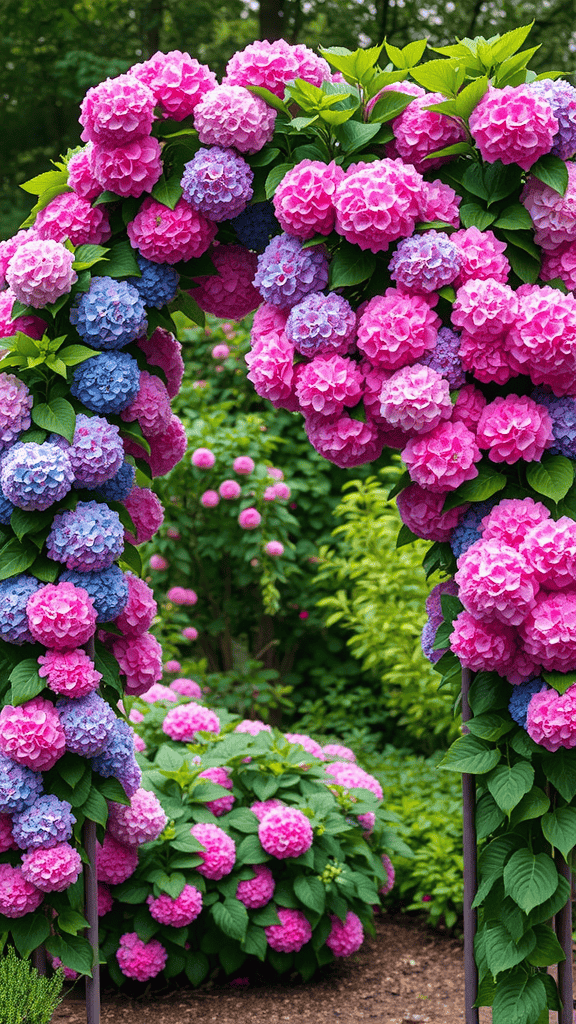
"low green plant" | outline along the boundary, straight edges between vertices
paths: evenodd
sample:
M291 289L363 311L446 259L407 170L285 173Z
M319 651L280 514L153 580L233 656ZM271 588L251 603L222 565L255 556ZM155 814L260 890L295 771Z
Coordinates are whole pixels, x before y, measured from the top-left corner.
M20 959L10 946L0 960L0 1024L49 1024L56 1008L60 1004L63 981L63 972L60 968L49 978L41 976L27 959Z

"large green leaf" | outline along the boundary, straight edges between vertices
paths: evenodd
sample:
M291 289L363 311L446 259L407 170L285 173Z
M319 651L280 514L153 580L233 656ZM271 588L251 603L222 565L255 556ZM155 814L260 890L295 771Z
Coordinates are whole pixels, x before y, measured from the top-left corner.
M226 899L224 903L218 902L213 905L210 911L215 922L220 929L228 936L239 941L243 940L245 936L249 921L248 915L245 905L238 900L232 899Z
M493 833L502 822L505 816L503 812L496 803L490 793L484 792L477 801L476 810L476 822L477 838L482 839Z
M492 1006L492 1024L536 1024L540 1015L546 1006L546 989L544 983L538 975L530 975L519 969L505 977L497 987Z
M25 659L13 668L9 677L11 683L10 702L13 706L18 706L35 697L45 688L46 683L44 678L40 678L38 662L34 659Z
M550 926L545 924L540 924L535 926L533 930L536 938L536 945L528 957L529 964L539 967L546 967L566 960L565 954L554 932Z
M361 250L356 246L343 240L330 265L330 287L334 289L347 286L353 286L361 283L371 277L375 269L377 261L373 253Z
M531 928L516 943L502 922L492 921L486 925L485 934L485 953L488 966L493 976L497 976L501 972L517 965L533 951L536 944L536 937Z
M554 894L558 885L558 873L551 857L544 853L534 854L529 850L524 848L514 852L506 864L503 874L505 891L525 913L529 913L533 908L541 904Z
M495 839L484 848L479 859L479 872L480 882L476 896L473 903L473 907L479 906L484 900L492 888L497 879L501 878L505 864L514 851L518 850L522 843L521 838L513 833L509 833Z
M475 715L479 716L486 712L507 708L509 699L505 692L501 677L494 672L480 672L474 678L471 685L468 698L470 706Z
M20 543L15 537L0 549L0 580L8 579L25 571L36 561L37 549L33 544Z
M53 935L46 942L46 948L52 955L60 958L63 965L85 975L91 976L93 963L93 953L89 942L83 937L77 935L69 939L61 935Z
M547 779L558 791L567 802L571 801L576 794L576 750L561 748L555 752L542 756L542 766Z
M33 407L31 415L33 420L39 427L62 436L72 444L74 436L76 416L73 406L64 397L53 398L49 403L41 403Z
M24 916L16 918L10 921L10 932L17 950L21 957L25 958L46 940L50 934L50 926L46 917L41 913L29 913Z
M324 912L326 891L324 886L320 879L315 876L310 876L300 875L295 878L294 883L294 892L304 905L314 911L320 914Z
M531 788L534 778L534 767L526 761L519 761L513 765L498 765L489 775L486 780L486 784L495 801L505 814L509 814Z
M567 806L556 809L550 813L545 814L541 822L543 834L547 840L567 858L570 852L576 844L576 808Z
M444 503L443 510L445 511L468 502L484 501L505 487L507 480L506 476L495 469L487 463L482 462L477 466L478 472L475 478L464 483L456 490L448 495Z
M501 756L500 751L489 745L486 741L471 735L466 735L457 739L448 750L438 767L453 771L475 774L487 773L498 764Z
M530 167L530 173L542 181L562 196L565 195L568 184L568 169L566 163L558 157L551 154L546 154Z
M511 815L511 823L512 827L518 824L522 821L529 820L540 817L546 813L550 805L549 798L540 787L534 786L530 790L515 807Z
M508 720L503 716L493 712L479 715L471 719L467 724L469 731L474 735L489 741L496 741L514 728L514 724L508 715Z
M556 502L560 501L568 492L574 481L574 465L571 460L561 455L544 455L541 461L529 463L526 470L526 478L529 485L538 493L550 498Z

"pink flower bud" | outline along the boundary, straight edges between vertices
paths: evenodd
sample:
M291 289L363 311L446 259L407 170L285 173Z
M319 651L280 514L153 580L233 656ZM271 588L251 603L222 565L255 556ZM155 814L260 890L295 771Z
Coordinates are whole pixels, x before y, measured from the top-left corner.
M222 498L229 500L237 498L241 493L241 486L234 480L224 480L219 487L219 493Z
M276 540L270 540L265 546L265 550L268 555L273 556L281 556L284 552L284 547L282 543Z
M207 508L215 507L219 504L220 498L218 494L215 490L206 490L201 496L200 500L202 505Z
M191 627L185 627L182 631L182 636L187 639L191 641L195 641L198 637L198 632L195 627L189 626Z
M233 468L235 472L241 475L247 475L253 472L255 465L253 459L248 456L238 456L233 463Z
M150 567L155 570L160 571L166 570L168 568L168 564L167 560L160 555L154 553L150 558Z
M250 507L243 510L238 517L238 521L241 528L249 530L255 529L260 525L261 519L260 513L254 507Z
M197 448L193 453L191 457L193 465L199 468L207 469L212 467L215 462L215 457L212 451L206 448Z
M212 357L216 360L225 360L229 356L230 352L229 347L225 344L217 344L212 350Z

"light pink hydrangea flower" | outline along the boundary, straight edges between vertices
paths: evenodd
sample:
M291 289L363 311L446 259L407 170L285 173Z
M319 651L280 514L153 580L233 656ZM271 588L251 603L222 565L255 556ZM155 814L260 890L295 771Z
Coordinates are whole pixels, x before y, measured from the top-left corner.
M157 921L162 924L177 928L185 927L192 923L201 913L203 901L201 892L194 886L187 883L178 897L174 898L164 893L155 899L152 895L148 896L146 901L149 907L151 916Z
M23 854L22 859L22 873L25 879L44 893L63 891L76 882L82 870L82 862L79 852L66 842L61 842L47 849L42 847L33 849Z
M151 91L134 77L126 74L113 78L109 78L88 90L81 104L80 122L84 130L81 136L82 140L109 146L119 145L141 137L149 135L154 117L154 97Z
M317 356L309 363L303 366L297 378L295 389L302 411L316 413L326 416L339 415L346 406L355 406L361 398L363 387L363 377L354 360L337 354L330 356Z
M25 878L20 867L13 867L7 863L1 863L0 868L0 913L9 918L18 918L37 910L44 898L44 893Z
M111 236L108 211L102 206L92 207L87 199L83 199L73 192L59 194L42 210L38 213L35 223L35 228L40 239L51 239L58 242L64 242L67 238L76 246L87 244L103 245Z
M9 262L6 272L6 281L18 301L35 308L41 308L54 302L62 296L70 292L73 284L77 281L77 275L72 266L75 256L61 242L39 238L20 245Z
M120 884L128 879L134 872L138 865L138 853L136 848L129 847L115 839L110 833L106 831L102 845L97 843L97 857L96 862L98 882L114 885Z
M473 226L467 229L463 229L452 234L449 239L459 247L462 253L463 261L457 283L461 285L472 279L493 280L503 284L507 282L510 266L508 259L505 255L506 243L498 240L491 230L480 231L477 227Z
M257 254L240 245L230 244L219 244L209 251L209 255L216 269L216 273L206 276L193 278L198 285L189 292L201 309L218 317L228 317L239 321L259 307L262 301L261 293L252 285L257 268ZM214 358L226 358L229 353L227 346L218 346L226 349L226 353Z
M350 748L338 743L333 744L325 744L322 749L326 759L331 759L349 761L355 763L357 759L355 753Z
M482 532L484 540L496 540L515 549L519 549L528 531L533 527L550 518L550 511L541 503L528 496L522 499L502 499L482 520Z
M170 687L182 695L192 697L195 701L202 699L202 690L198 683L191 679L182 677L174 679L170 684Z
M10 288L0 292L0 339L14 336L19 331L38 341L43 335L46 327L45 321L33 315L16 317L12 319L11 315L16 296Z
M242 529L251 530L256 529L260 524L262 518L259 512L253 506L245 509L240 512L238 519L239 524Z
M452 323L473 335L477 333L497 335L502 333L503 328L514 323L518 309L517 295L512 288L493 279L481 279L475 278L467 280L458 290L451 314Z
M535 605L520 627L520 633L526 652L547 671L567 672L576 669L576 590L569 589L549 594L542 590L537 597Z
M511 356L506 344L506 335L496 335L487 331L476 331L472 334L464 330L461 335L458 355L461 361L462 369L474 375L477 380L485 383L494 382L501 385L505 383L513 377L518 375L517 364Z
M274 209L276 217L284 231L305 241L317 234L329 235L334 227L336 214L334 206L334 197L337 185L344 179L344 170L333 162L328 164L315 160L305 159L287 172L277 188L273 198Z
M68 184L78 196L90 202L99 195L102 190L100 183L96 180L92 168L91 152L93 143L88 143L80 151L72 155L67 163L68 179Z
M138 937L137 932L122 934L116 956L120 969L125 976L141 982L148 981L158 975L165 967L168 956L167 951L159 941L155 939L145 942Z
M240 475L249 475L254 471L255 467L254 460L248 456L237 456L233 462L233 471Z
M452 418L454 422L459 421L463 422L468 429L474 433L477 427L482 412L486 404L487 400L481 391L472 385L466 385L460 389L455 403L453 407L453 414Z
M229 790L233 790L233 785L232 781L229 777L229 769L224 767L216 766L200 772L198 777L207 779ZM232 808L235 802L235 797L232 795L228 796L223 796L212 800L206 801L206 808L218 817L229 812Z
M271 726L260 720L245 719L236 725L234 731L241 733L246 733L255 736L260 732L263 731L271 732Z
M386 895L393 889L395 878L395 871L392 863L390 859L386 854L382 854L382 862L384 866L387 877L386 881L379 891L380 895Z
M263 821L264 817L268 814L270 810L285 806L283 802L276 798L272 798L265 801L257 801L251 804L250 809L255 815L259 822Z
M171 688L160 683L154 683L149 689L139 695L140 699L141 699L150 705L162 700L166 700L173 703L178 699Z
M143 488L135 485L122 503L128 511L136 530L136 536L129 531L125 531L125 539L130 543L138 545L150 541L163 524L164 516L164 509L157 495L148 488Z
M147 259L153 262L174 264L182 260L187 261L198 257L207 251L217 232L217 225L207 220L203 215L192 209L184 199L180 199L172 211L151 196L147 196L133 221L129 222L126 229L131 245L138 250Z
M48 650L45 654L38 656L39 670L39 676L46 679L48 687L57 694L72 698L79 698L85 696L97 688L102 678L101 673L96 670L91 659L82 648L63 650Z
M375 423L370 421L362 422L344 413L340 416L330 417L320 415L308 416L305 420L305 427L308 438L315 449L325 458L342 468L352 468L375 460L381 455L384 444L384 439Z
M469 121L470 131L484 160L489 163L499 160L504 164L517 164L526 171L543 155L550 152L559 125L549 103L526 85L497 88L491 87L472 112Z
M359 950L364 940L364 933L362 923L356 914L348 909L344 923L336 916L331 913L330 918L332 925L330 933L326 940L326 944L336 958L349 956Z
M357 344L359 349L374 366L387 370L396 370L415 361L425 353L433 350L441 323L440 319L423 296L413 296L394 288L388 288L384 295L376 296L367 303L359 319Z
M572 242L561 246L553 252L544 252L540 277L544 282L559 278L571 292L576 292L576 244Z
M148 339L145 335L136 341L139 348L145 353L148 363L159 366L163 371L166 377L166 388L170 399L174 399L180 390L184 371L184 365L181 353L182 345L171 332L159 327L153 333Z
M218 492L212 489L209 489L201 494L200 500L201 504L206 508L210 508L215 507L219 504L220 498Z
M447 492L435 493L416 484L412 484L397 495L396 502L402 521L416 536L426 540L438 541L443 542L448 541L460 518L467 506L459 506L446 512L442 511Z
M576 390L574 382L576 375L576 298L570 294L565 295L552 287L527 286L520 296L518 313L515 322L506 338L506 347L521 373L528 374L535 384L547 384L558 397L574 394Z
M402 113L394 119L393 125L394 137L393 143L395 154L401 157L408 164L414 166L417 171L423 174L449 161L452 157L428 157L434 152L466 139L466 131L463 122L438 112L425 109L429 106L443 102L445 98L444 94L431 92L416 97Z
M557 191L534 176L530 176L519 199L530 214L535 228L535 242L547 251L552 251L564 244L576 241L576 165L571 160L566 164L568 175L568 186L564 195L560 195Z
M319 743L306 734L296 733L285 733L284 736L290 743L300 745L304 750L323 762L324 758L322 747Z
M281 924L266 926L264 929L268 944L274 950L285 953L298 951L312 938L312 929L310 924L302 911L297 909L279 908L277 912Z
M353 764L347 761L338 761L326 764L325 770L327 774L333 778L326 781L333 782L347 789L360 788L366 789L375 795L379 800L383 800L383 791L381 786L376 778L356 764Z
M352 164L337 188L334 200L336 215L335 230L350 242L375 253L386 250L392 241L412 235L416 223L420 218L420 194L423 182L422 176L410 164L406 164L400 159L395 160L385 159L377 162Z
M576 684L567 689L565 693L561 695L552 689L542 691L533 695L528 706L526 728L529 736L537 743L543 746L548 750L554 752L560 748L572 749L576 744Z
M127 694L137 696L147 691L152 684L159 681L162 676L162 649L158 640L151 633L145 632L137 636L115 638L112 648L113 653L118 662L120 671L125 676L125 689Z
M5 274L9 263L18 248L27 242L38 239L38 234L34 228L18 230L15 235L0 241L0 291L6 287Z
M497 621L487 622L479 620L467 611L462 611L453 622L454 629L449 641L450 648L464 666L474 671L495 671L505 677L508 667L515 655L515 629Z
M519 625L534 607L539 587L535 572L523 554L498 540L487 539L483 537L470 546L458 559L458 569L454 578L459 588L459 597L466 610L480 620L505 622L510 625Z
M152 91L155 102L161 109L166 117L180 121L192 114L196 105L205 93L217 86L217 77L207 65L202 64L185 52L173 50L166 53L158 51L146 62L134 65L128 73L135 76Z
M247 377L252 383L257 394L268 400L276 407L283 407L293 411L298 410L298 400L294 391L295 378L293 365L295 353L294 347L289 341L284 332L279 337L272 334L265 336L253 343L251 350L245 354L245 361L249 369Z
M283 806L268 811L259 823L258 835L262 846L265 851L278 859L295 858L306 852L313 843L313 831L309 820L303 812L296 808Z
M544 452L553 442L553 426L551 418L546 408L527 396L508 395L504 397L498 397L483 410L477 429L477 443L480 448L488 451L488 456L491 462L512 464L520 460L527 461L540 461Z
M284 545L280 542L276 540L271 540L265 544L264 549L267 554L272 557L278 557L284 555Z
M121 412L121 419L125 422L138 421L145 439L154 437L165 432L168 427L171 417L170 401L164 382L156 375L144 370L140 374L140 388L138 394L131 404Z
M129 805L123 805L110 801L109 806L109 815L107 827L111 835L119 842L131 847L135 847L143 843L150 842L158 838L166 826L168 819L157 797L154 793L138 788L135 793L131 796Z
M128 587L128 601L122 612L115 618L115 624L126 637L134 637L146 632L150 627L157 611L157 605L152 590L145 581L128 572L126 576Z
M195 869L206 878L213 880L219 880L232 871L236 858L236 849L234 841L219 826L209 823L199 823L190 828L191 835L201 843L204 849L198 853L202 858L202 863Z
M282 39L271 41L257 40L234 54L226 66L226 75L223 83L245 86L254 85L266 88L275 95L282 99L287 84L292 82L298 77L319 87L323 81L330 81L331 71L327 62L304 45L291 45Z
M218 716L211 710L191 701L190 703L168 710L162 726L164 733L174 740L184 742L194 742L196 733L202 731L216 733L220 732L220 722Z
M221 497L226 500L232 500L238 498L241 493L241 486L234 480L224 480L220 485L218 489Z
M442 423L428 433L411 439L402 453L402 457L414 482L437 493L456 489L462 482L473 479L479 474L475 463L480 461L481 455L473 433L465 427L463 423L447 421Z
M276 111L261 99L240 85L220 85L205 93L194 108L194 126L198 132L199 141L203 144L233 147L241 153L256 153L267 143L271 141L274 131Z
M215 457L212 451L206 448L201 447L193 450L191 457L192 464L198 468L207 469L211 468L215 462Z
M35 592L28 600L26 608L30 632L35 640L48 648L59 650L73 649L86 643L94 635L96 627L96 613L92 600L85 589L68 582L61 582L57 584L47 584Z
M438 221L446 223L456 228L460 227L459 208L461 198L450 186L438 180L431 182L423 180L421 192L419 198L420 212L420 219L424 222L431 222Z
M380 396L382 418L391 426L400 428L406 432L417 434L426 432L452 416L452 407L449 382L432 368L417 363L399 369L383 384Z
M548 590L559 590L572 585L576 576L576 522L565 515L556 521L548 517L527 531L520 547L520 552L528 560L540 585Z

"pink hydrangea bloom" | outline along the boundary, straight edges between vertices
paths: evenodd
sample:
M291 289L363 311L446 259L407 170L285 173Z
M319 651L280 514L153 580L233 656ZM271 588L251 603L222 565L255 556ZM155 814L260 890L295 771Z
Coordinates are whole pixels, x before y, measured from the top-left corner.
M356 755L351 749L341 744L337 743L338 744L327 744L322 748L326 759L332 759L348 761L355 763L356 761Z
M145 744L142 738L132 729L133 734L134 744L134 750L138 752L145 752L146 748Z
M151 91L134 77L125 74L114 78L109 78L88 90L81 104L81 115L79 119L84 130L81 136L82 140L109 146L119 145L149 134L152 126L154 105L154 97Z
M294 373L293 364L295 352L294 347L289 341L284 332L278 337L270 333L253 343L251 350L244 357L249 370L247 376L258 395L269 400L276 407L284 407L294 412L298 407L298 401L294 392Z
M215 457L212 451L206 448L201 447L193 450L191 457L192 464L198 468L207 469L211 468L215 462Z
M145 581L128 572L126 576L128 587L128 601L120 615L116 617L115 624L126 637L134 637L146 632L150 627L157 611L157 605L152 590Z
M334 783L348 789L359 788L366 789L375 795L379 800L383 800L383 791L381 786L377 779L356 764L352 764L348 761L338 761L326 764L325 768L327 775L332 776Z
M459 506L446 512L442 511L446 495L445 492L434 493L416 484L412 484L397 495L396 501L402 522L418 537L428 540L445 542L449 540L452 532L457 525L460 517L465 510L466 506Z
M500 541L482 538L470 546L458 560L458 570L454 578L459 588L459 597L466 610L482 621L498 621L513 625L519 625L534 606L539 587L534 570L522 553Z
M186 883L178 897L174 898L164 893L158 897L148 896L146 901L150 909L151 916L157 921L162 924L177 928L185 927L193 922L201 913L203 901L201 892L194 886Z
M319 87L323 81L330 81L331 71L326 61L304 45L291 45L282 39L271 41L257 40L234 54L227 64L224 83L245 86L254 85L266 88L282 99L286 85L299 77Z
M409 164L405 164L401 159L395 160L386 159L369 163L358 163L349 167L344 178L337 187L334 202L336 213L335 230L350 242L375 253L386 250L392 241L412 234L416 223L420 216L420 194L423 182L422 176Z
M33 884L26 879L20 867L13 867L7 863L1 863L0 868L0 913L9 918L18 918L37 910L44 898L44 893Z
M249 475L254 471L255 467L254 460L248 456L237 456L233 462L233 471L240 475Z
M480 231L477 227L473 226L467 229L463 229L452 234L449 239L460 248L463 258L458 280L461 285L472 279L491 279L503 284L507 282L510 266L508 259L505 255L506 243L497 239L491 230Z
M526 729L530 737L537 743L543 746L548 750L554 752L561 747L570 749L576 746L576 684L567 689L565 693L561 695L552 689L542 691L533 695L528 706Z
M230 354L230 348L225 344L219 344L214 346L211 352L212 357L216 360L223 360L227 359Z
M74 255L63 243L47 239L36 239L19 246L9 263L6 272L6 281L18 301L35 308L41 308L54 302L62 296L69 293L77 278L77 274L73 269Z
M147 371L140 371L140 388L138 394L131 404L121 412L121 419L127 423L137 419L146 440L165 432L169 424L171 417L170 401L165 384L158 376Z
M563 196L536 177L530 176L520 196L521 201L530 214L535 228L535 241L547 251L551 251L566 243L576 242L576 165L571 161L566 164L568 175L568 188Z
M470 372L478 380L485 383L492 382L503 384L518 374L517 366L506 346L506 339L504 335L495 335L486 331L476 331L472 334L465 330L461 334L459 351L458 353L463 370Z
M539 583L548 590L559 590L571 585L576 577L576 521L563 515L557 522L548 517L528 530L521 545L520 550L532 568Z
M348 909L344 923L336 916L331 913L330 918L332 925L330 933L325 942L328 947L336 957L346 957L358 951L363 943L364 935L362 923L356 914Z
M512 288L491 278L487 280L474 278L468 280L458 289L451 316L452 323L473 335L477 333L493 335L501 334L503 327L514 323L518 309L518 300L516 294Z
M335 219L334 197L337 185L344 179L344 170L333 162L328 164L315 160L305 159L285 174L273 197L274 208L276 217L284 231L305 241L317 234L328 235L334 229Z
M196 732L201 731L216 733L220 732L220 722L218 716L211 710L191 701L190 703L168 710L162 726L164 733L174 740L184 742L194 742Z
M0 853L8 852L6 851L18 848L12 833L12 819L11 815L4 813L0 813Z
M399 428L406 432L415 433L425 433L452 415L452 406L448 381L432 368L417 363L397 370L383 385L380 395L381 415L388 425Z
M242 902L246 907L253 909L259 908L268 904L274 894L275 884L274 878L271 870L263 864L251 865L255 874L255 878L239 881L236 893L236 898Z
M312 929L310 924L302 911L297 909L278 908L278 916L281 923L276 925L270 925L264 928L269 947L277 951L286 953L299 951L312 938Z
M265 544L264 549L267 554L272 557L278 557L284 555L284 545L280 542L275 540L271 540Z
M137 636L121 637L115 638L112 648L113 653L118 662L120 671L125 676L125 688L127 694L137 696L147 691L151 685L159 681L162 676L162 649L158 640L151 633L145 632Z
M220 498L218 492L212 489L208 489L201 495L200 500L201 503L204 507L209 508L215 507L219 504Z
M171 682L170 687L182 695L192 697L195 701L202 699L202 689L196 681L183 677L181 678L176 678Z
M250 530L256 529L260 524L262 518L259 512L253 506L245 509L240 512L238 519L239 524L243 529Z
M268 811L261 820L258 831L258 835L262 846L265 851L278 859L295 858L306 852L313 843L313 831L309 820L303 812L296 808L282 806Z
M158 554L154 554L150 556L149 564L151 568L157 571L163 571L168 569L169 565L168 561L162 556Z
M516 685L537 677L541 674L542 668L541 664L537 662L520 646L516 648L514 655L506 670L506 677L509 683Z
M164 509L159 499L152 490L135 485L123 502L132 520L136 530L136 536L129 531L125 531L125 539L130 543L138 545L150 541L163 524L164 516Z
M183 377L184 367L181 351L182 347L180 343L173 334L159 326L148 339L145 335L137 340L138 347L145 353L148 363L159 366L163 371L166 377L166 386L169 398L173 399L179 392Z
M170 472L181 460L186 452L188 441L185 426L178 416L172 413L168 426L165 431L149 439L151 451L149 455L142 453L149 463L150 469L153 477L163 476Z
M361 398L363 381L362 373L352 359L335 354L331 356L317 356L309 363L303 366L297 378L295 389L301 408L307 412L313 412L328 416L341 413L345 406L355 406Z
M546 408L526 396L509 395L505 397L498 397L483 410L477 429L477 442L480 448L488 451L488 456L491 462L512 464L521 459L525 461L540 461L543 453L553 442L553 427L551 418Z
M34 339L39 340L45 332L46 322L39 317L31 315L12 319L11 314L16 296L10 288L0 292L0 339L14 336L18 330Z
M199 773L199 778L205 778L231 791L233 787L232 781L229 777L229 769L219 766L206 769ZM205 807L217 817L227 813L231 810L235 802L235 797L232 795L228 796L223 796L206 802Z
M0 291L6 287L5 273L9 263L18 248L27 242L37 239L39 237L34 227L17 231L15 235L0 241Z
M572 589L549 594L543 591L538 595L534 606L520 627L520 633L526 652L547 671L567 672L576 669L576 591Z
M131 847L135 847L143 843L150 842L158 838L166 826L168 819L157 797L154 793L141 789L137 789L130 799L130 805L123 805L110 801L109 806L109 815L107 827L111 835L119 842Z
M379 890L380 895L387 895L392 889L394 885L395 875L395 871L392 863L390 859L386 854L382 854L382 862L386 871L387 879L383 886Z
M574 293L576 289L576 244L572 242L561 246L552 252L544 252L540 276L543 281L561 279L568 289Z
M482 535L484 540L496 540L515 549L519 549L527 533L535 526L550 518L550 512L543 504L528 496L522 499L502 499L482 520Z
M138 853L136 848L128 846L114 838L110 833L106 831L102 845L97 843L97 857L96 861L98 882L114 885L120 884L128 879L134 872L138 865Z
M175 604L180 605L193 606L197 603L198 597L195 591L190 588L176 586L169 589L167 593L167 599Z
M358 348L374 366L387 370L396 370L417 360L420 356L434 348L441 322L424 297L410 295L395 288L388 288L384 294L370 299L363 310L358 323Z
M166 662L165 667L166 672L179 672L182 667L180 663L176 660L172 659Z
M204 850L199 852L203 862L195 869L206 878L213 880L219 880L232 871L236 858L236 849L234 841L219 826L209 823L199 823L190 828L191 835L203 845Z
M258 308L262 301L261 295L252 283L257 269L257 255L243 246L232 244L221 244L212 248L209 254L217 272L208 276L194 278L198 286L189 291L192 297L204 311L220 317L229 317L235 320L240 320ZM227 358L228 348L225 355L217 358Z
M382 452L384 441L375 423L356 420L345 413L339 416L333 417L318 415L306 417L305 428L309 440L318 453L341 468L350 468L373 461L379 457Z
M458 396L454 404L452 418L454 422L459 421L463 422L468 429L474 433L476 429L487 400L481 391L472 385L466 385L459 390Z
M46 679L47 686L57 694L73 698L79 698L85 696L97 688L102 677L101 673L96 670L91 659L82 648L63 650L48 650L45 654L38 656L39 670L39 676Z
M148 981L158 975L165 967L168 956L167 951L159 941L155 939L145 942L138 937L137 932L122 934L116 956L120 969L125 976L141 982Z
M37 216L35 226L39 238L63 242L68 238L76 246L87 244L103 245L111 235L108 213L103 206L92 207L89 201L80 197L75 192L58 194Z
M306 734L294 733L285 733L284 736L291 744L296 744L300 746L308 753L322 761L324 760L322 746Z
M456 228L460 227L459 208L461 199L451 187L437 180L432 182L423 181L419 201L419 207L420 219L424 222L440 221L451 225Z
M462 422L447 422L442 423L428 433L411 439L402 453L402 457L414 482L437 493L456 489L462 482L473 479L479 474L475 463L480 460L481 455L473 433L466 428Z
M35 640L48 648L59 650L72 649L83 645L94 635L96 624L96 614L93 603L86 590L66 581L56 584L47 584L35 592L28 600L26 608L30 632Z
M535 384L548 384L557 397L575 393L574 379L576 375L576 298L570 294L565 295L556 289L546 286L541 288L528 286L520 295L518 315L506 339L506 346L521 373L528 374Z
M196 105L205 93L217 86L217 77L207 65L202 64L185 52L173 50L167 53L157 52L146 62L134 65L129 72L145 84L152 91L156 105L160 106L165 116L177 121L181 121L192 114Z
M139 695L140 699L147 703L152 704L162 700L167 700L173 703L178 699L171 688L160 683L154 683L150 688Z
M187 261L198 257L207 251L216 234L217 225L207 220L203 215L192 209L184 199L180 199L172 211L149 195L144 201L133 221L128 224L126 229L132 246L138 249L144 258L157 263L176 263L182 260Z
M111 893L107 885L100 882L98 884L98 916L104 916L111 910L114 901Z
M274 131L276 111L261 99L240 85L220 85L205 94L194 109L194 126L198 132L199 140L203 144L233 147L241 153L256 153L272 138Z
M42 847L32 849L22 855L22 873L25 879L44 893L63 891L76 882L82 870L82 861L79 853L68 842L61 842L47 849Z
M285 806L282 801L281 801L276 798L272 798L265 801L257 801L251 804L250 810L255 814L259 822L263 821L264 817L268 814L270 810Z
M449 639L450 648L464 666L474 671L495 671L504 677L515 654L515 632L513 628L497 621L488 622L480 621L467 611L462 611L454 622L454 630Z
M63 972L63 976L65 980L73 981L79 978L78 972L73 969L63 966L63 962L59 957L50 955L49 957L53 968L56 970L62 968Z
M526 171L543 155L550 152L559 125L549 103L526 85L514 86L506 86L502 89L490 88L472 112L469 121L470 131L484 160L489 163L499 160L504 164L517 164Z
M444 102L445 96L440 93L426 93L422 96L417 96L394 121L393 126L395 151L406 163L412 165L422 174L443 164L452 157L437 157L430 159L429 154L452 145L466 138L466 132L462 122L444 114L426 109L430 105Z
M224 480L220 485L218 489L221 497L227 500L232 500L239 497L241 493L241 486L234 480Z
M101 186L94 176L91 157L92 143L88 143L82 150L72 155L67 163L68 179L68 184L79 197L90 202L99 195L102 190Z
M271 726L260 720L255 720L245 719L236 725L234 731L241 733L246 733L255 736L260 732L263 731L271 732Z

